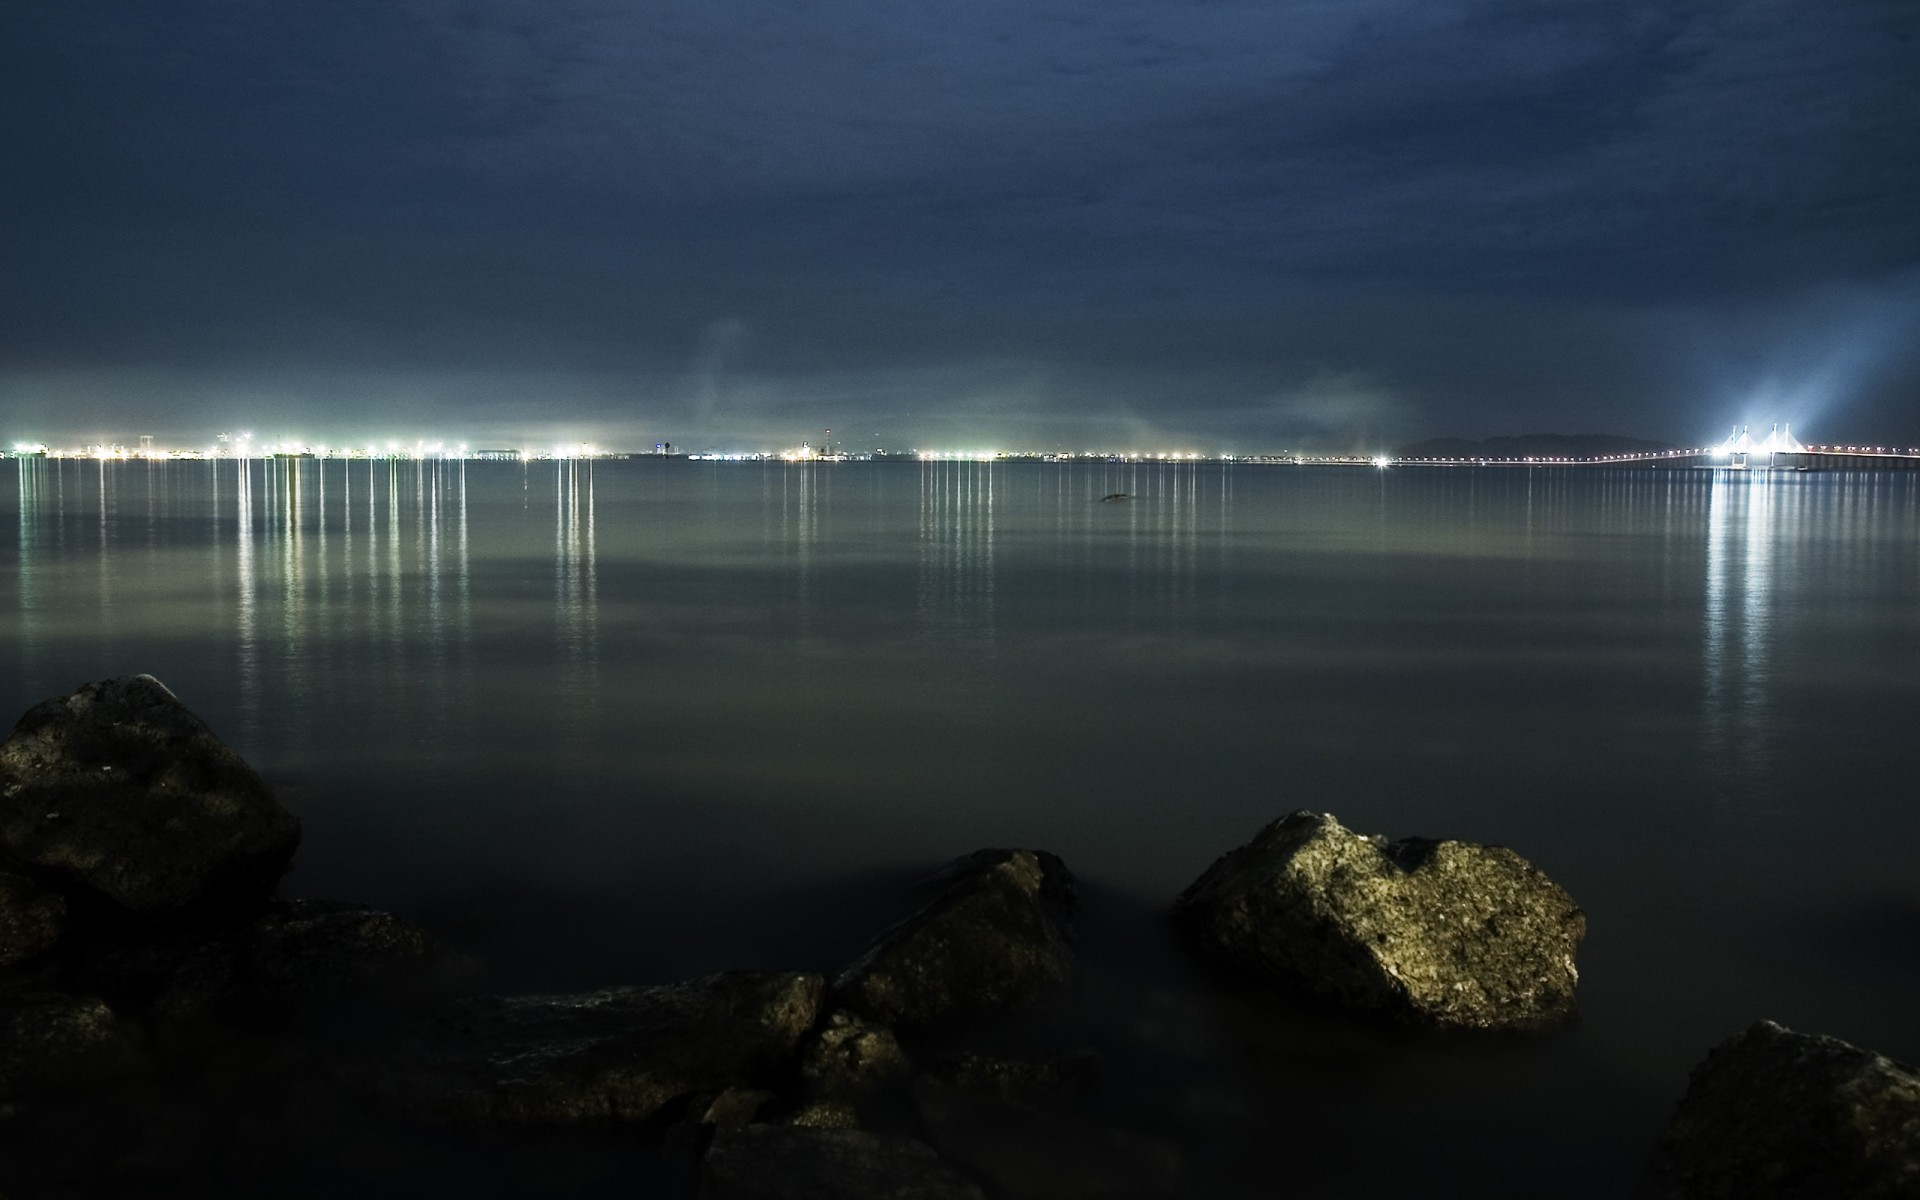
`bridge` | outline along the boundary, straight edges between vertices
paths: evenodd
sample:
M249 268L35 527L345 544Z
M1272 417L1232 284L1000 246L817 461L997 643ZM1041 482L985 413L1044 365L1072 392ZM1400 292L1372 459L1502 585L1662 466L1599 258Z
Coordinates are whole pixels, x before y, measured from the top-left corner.
M1585 457L1564 456L1496 457L1436 457L1376 459L1376 465L1437 466L1562 467L1718 468L1732 470L1863 470L1920 469L1920 447L1804 444L1794 437L1788 425L1776 423L1766 437L1755 440L1747 426L1736 427L1727 441L1708 447Z

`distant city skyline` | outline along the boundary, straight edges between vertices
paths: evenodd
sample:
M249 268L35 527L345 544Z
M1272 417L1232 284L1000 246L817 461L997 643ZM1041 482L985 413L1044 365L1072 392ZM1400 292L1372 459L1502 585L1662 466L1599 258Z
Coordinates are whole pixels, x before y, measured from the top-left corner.
M1779 0L1701 0L1656 7L1465 0L1174 4L1073 0L959 6L664 2L609 10L567 1L246 8L208 1L75 0L0 7L0 437L188 437L223 428L325 441L456 429L471 441L783 446L829 425L852 446L1288 446L1345 454L1435 436L1597 430L1683 443L1743 422L1920 442L1920 12L1907 0L1841 0L1812 15Z

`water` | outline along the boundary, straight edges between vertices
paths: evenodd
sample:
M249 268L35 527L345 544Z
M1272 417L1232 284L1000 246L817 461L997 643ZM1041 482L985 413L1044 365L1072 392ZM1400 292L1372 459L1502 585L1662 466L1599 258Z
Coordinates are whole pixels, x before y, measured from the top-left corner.
M1178 1142L1200 1195L1368 1196L1404 1186L1451 1195L1628 1195L1693 1063L1715 1042L1761 1016L1919 1060L1920 917L1911 731L1920 712L1920 489L1915 474L1361 469L1168 464L717 464L640 460L592 463L0 463L6 662L0 704L14 713L90 678L153 672L281 788L307 830L286 894L363 899L414 917L486 957L494 987L550 990L665 980L729 966L833 966L900 910L904 880L983 845L1034 845L1060 853L1083 881L1086 975L1066 1033L1104 1051L1114 1119ZM1296 808L1326 809L1361 831L1510 844L1569 889L1589 913L1579 1028L1546 1041L1403 1039L1309 1013L1260 1013L1209 991L1168 947L1156 914L1217 855Z

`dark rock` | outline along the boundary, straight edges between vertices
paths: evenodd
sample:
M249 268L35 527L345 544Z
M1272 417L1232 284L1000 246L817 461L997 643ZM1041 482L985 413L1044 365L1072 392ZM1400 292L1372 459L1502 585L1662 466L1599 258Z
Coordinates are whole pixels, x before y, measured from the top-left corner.
M933 1056L923 1065L922 1075L969 1093L1012 1099L1038 1100L1080 1096L1090 1091L1101 1073L1098 1056L1090 1051L1063 1051L1040 1058L1014 1058L964 1052Z
M984 1200L981 1192L922 1144L902 1137L885 1137L856 1130L792 1126L751 1125L717 1131L705 1159L700 1197L704 1200Z
M798 1062L802 1089L808 1098L854 1100L883 1088L905 1076L909 1065L892 1031L844 1010L834 1010L803 1045Z
M803 1127L837 1129L857 1129L863 1127L861 1112L853 1102L844 1099L823 1098L803 1101L782 1120L783 1124Z
M772 1083L817 1019L825 981L811 974L735 971L671 985L614 988L582 995L484 998L459 1002L440 1023L437 1032L411 1059L390 1067L378 1089L391 1101L423 1117L455 1123L521 1126L596 1125L645 1122L680 1100Z
M133 1063L132 1051L111 1008L98 999L53 993L34 993L0 998L0 1104L50 1092L84 1089L125 1072Z
M1715 1047L1691 1075L1688 1088L1655 1152L1655 1168L1666 1177L1674 1200L1776 1200L1835 1197L1877 1200L1920 1196L1920 1071L1831 1037L1796 1033L1764 1020Z
M23 876L0 871L0 967L6 967L35 957L54 947L65 933L67 922L67 905L64 898Z
M766 1107L778 1098L774 1092L761 1088L729 1088L703 1104L690 1118L700 1124L717 1127L737 1128L753 1122Z
M990 1092L976 1092L922 1076L913 1088L918 1113L934 1147L946 1158L989 1184L1009 1200L1156 1200L1176 1194L1181 1155L1171 1144L1110 1127L1075 1113Z
M161 1025L188 1025L207 1022L255 1025L279 1024L304 1005L361 997L425 982L429 971L444 962L427 933L395 916L357 904L311 900L273 902L253 921L223 929L180 932L123 946L96 956L87 977L106 992L149 1008Z
M9 858L57 880L91 889L140 915L167 916L221 901L250 902L268 895L298 844L299 824L246 762L225 746L155 678L141 675L97 682L29 709L0 748L0 848Z
M1575 951L1585 932L1585 915L1563 890L1510 849L1463 842L1414 839L1392 842L1347 831L1328 815L1300 811L1267 826L1251 842L1216 861L1175 903L1174 916L1184 940L1201 955L1248 976L1299 988L1349 1008L1378 1012L1408 1023L1443 1028L1540 1030L1562 1026L1575 1014Z
M946 888L930 904L884 932L835 981L835 995L845 1007L879 1022L910 1031L924 1031L1031 1005L1057 992L1067 981L1074 961L1067 934L1075 884L1065 865L1052 854L1026 850L983 850L960 860L941 874Z

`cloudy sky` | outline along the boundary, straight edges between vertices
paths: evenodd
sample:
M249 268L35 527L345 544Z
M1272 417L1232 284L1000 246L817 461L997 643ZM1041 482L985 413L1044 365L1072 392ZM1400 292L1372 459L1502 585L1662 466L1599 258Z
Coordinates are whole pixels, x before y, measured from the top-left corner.
M617 444L780 445L818 434L884 446L1378 447L1425 435L1614 431L1699 445L1735 422L1789 419L1807 440L1920 440L1920 6L1909 0L1040 0L168 0L65 0L0 8L0 438L282 436L586 437Z

